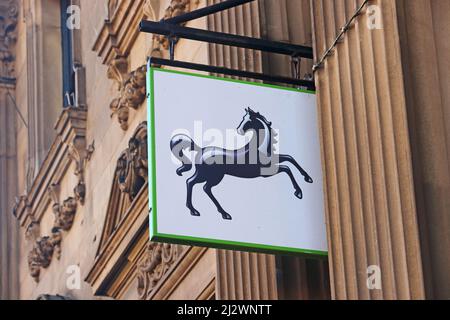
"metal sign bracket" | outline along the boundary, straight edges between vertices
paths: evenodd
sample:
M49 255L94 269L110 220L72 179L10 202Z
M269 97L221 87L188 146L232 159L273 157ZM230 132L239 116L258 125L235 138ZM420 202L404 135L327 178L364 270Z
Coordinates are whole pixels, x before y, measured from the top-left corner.
M170 59L156 58L152 57L148 60L150 65L162 65L174 67L190 69L218 74L247 78L251 78L268 82L280 83L302 87L311 90L315 90L315 85L313 80L300 80L300 61L302 58L309 59L313 59L313 51L311 47L261 39L237 35L192 28L179 25L183 23L238 6L254 1L255 0L227 0L214 5L209 6L172 18L157 22L144 20L140 24L140 31L165 36L169 38L169 53ZM237 47L241 48L250 49L290 56L292 60L293 74L293 78L258 73L187 62L174 60L174 48L176 43L180 38Z

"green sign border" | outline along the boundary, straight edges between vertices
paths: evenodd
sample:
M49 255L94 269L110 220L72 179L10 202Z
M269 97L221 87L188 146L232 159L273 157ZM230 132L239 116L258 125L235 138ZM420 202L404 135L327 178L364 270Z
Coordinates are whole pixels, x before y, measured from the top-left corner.
M150 213L150 241L182 244L189 245L212 247L222 249L226 249L267 253L274 254L284 254L308 256L312 256L318 258L325 258L329 255L327 251L321 251L279 246L275 246L251 243L193 237L169 234L158 233L157 226L157 196L156 183L155 126L153 125L155 117L154 84L154 72L156 71L212 79L220 81L233 82L243 84L277 89L289 91L302 92L315 95L314 91L279 86L275 85L252 82L199 74L164 69L153 67L149 67L147 71L148 123L148 135L149 143L148 154L151 165L149 172L149 199L151 199L151 204L149 201Z

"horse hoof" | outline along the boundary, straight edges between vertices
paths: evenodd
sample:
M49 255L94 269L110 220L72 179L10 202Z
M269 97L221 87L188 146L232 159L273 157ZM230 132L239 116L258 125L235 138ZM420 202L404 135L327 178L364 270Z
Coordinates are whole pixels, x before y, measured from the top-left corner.
M192 212L191 210L191 215L194 216L199 217L200 215L200 213L198 211L194 210Z
M295 195L298 199L302 200L300 199L303 199L303 195L301 191L297 191L296 193L295 191Z
M228 214L224 213L226 214L222 214L223 219L226 220L232 220L232 216Z
M307 183L313 183L313 179L310 177L306 177L305 180Z

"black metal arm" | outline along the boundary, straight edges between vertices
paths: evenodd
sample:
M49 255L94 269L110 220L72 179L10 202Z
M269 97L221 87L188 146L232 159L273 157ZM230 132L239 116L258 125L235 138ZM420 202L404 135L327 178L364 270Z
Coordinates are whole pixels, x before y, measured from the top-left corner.
M140 24L140 31L143 32L157 34L175 38L183 38L193 40L232 46L263 51L304 58L313 59L313 51L311 47L302 46L293 44L279 42L236 35L205 30L180 26L165 22L156 22L143 20Z
M178 38L183 38L192 40L257 50L291 56L295 60L302 58L313 59L313 51L311 47L273 41L237 35L192 28L180 26L180 24L241 5L251 2L255 0L228 0L222 2L183 14L182 15L158 22L148 21L141 21L140 26L140 31L143 32L157 34L165 36L170 39L170 60L150 57L149 64L160 65L197 70L212 73L260 80L268 82L288 84L306 88L310 90L315 90L315 85L313 81L299 79L238 70L221 67L212 66L181 61L174 60L174 45ZM299 77L298 73L295 77Z
M296 79L286 77L270 75L246 71L244 71L226 68L193 63L173 60L151 57L150 56L149 61L149 65L163 66L167 66L179 68L183 68L206 72L216 74L220 74L238 77L243 78L247 78L260 80L273 83L280 83L298 86L314 91L315 89L315 85L313 81Z

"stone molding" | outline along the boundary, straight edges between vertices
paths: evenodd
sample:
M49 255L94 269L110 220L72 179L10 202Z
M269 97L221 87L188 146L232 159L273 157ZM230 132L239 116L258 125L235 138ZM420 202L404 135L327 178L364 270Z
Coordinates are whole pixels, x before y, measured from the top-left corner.
M148 189L146 184L141 190L129 208L123 213L123 217L115 227L115 231L107 235L106 230L108 226L108 216L104 225L104 229L97 253L97 255L89 272L84 280L92 286L94 295L116 297L111 291L116 291L121 289L113 289L116 282L123 282L119 279L121 272L116 269L128 263L134 264L134 258L127 256L135 254L130 252L130 242L136 246L140 246L142 242L148 242ZM113 279L110 278L113 274Z
M102 59L102 63L109 66L119 57L128 57L134 43L139 34L138 25L144 18L156 21L162 18L166 19L180 15L190 11L198 5L199 0L171 0L162 17L159 16L161 0L110 0L108 7L108 16L105 20L98 35L95 39L92 48L98 55ZM168 50L168 43L163 37L155 36L156 46L162 45L164 49Z
M92 48L102 59L102 63L108 66L107 77L116 82L120 95L109 104L113 115L117 115L119 123L122 129L126 131L128 128L128 121L130 109L138 109L141 104L145 101L146 89L146 65L142 66L129 73L129 67L128 56L133 45L139 34L138 25L141 20L145 18L155 21L159 19L160 5L160 1L156 0L138 0L134 1L128 0L110 0L108 3L108 18L105 20L100 32L95 40ZM163 19L174 17L188 12L198 5L199 0L171 0L168 7L164 11ZM154 35L151 55L158 57L163 56L163 52L169 48L169 43L165 36Z
M28 255L28 262L30 274L35 280L39 281L40 270L49 266L53 257L60 258L61 252L61 243L64 232L68 232L71 228L75 217L78 205L84 205L85 190L84 173L86 164L94 150L93 144L86 147L86 109L72 107L64 110L59 118L55 128L57 136L27 194L17 198L13 213L25 230L26 239L34 242L32 249ZM77 166L74 173L78 178L78 183L74 189L74 194L61 202L59 192L59 184L66 174L73 160ZM50 235L40 236L40 221L50 203L54 214L54 224Z
M134 135L129 141L128 148L121 154L117 163L117 167L115 175L116 182L122 193L127 194L130 201L132 202L148 179L148 164L147 141L147 123L143 122L136 130Z
M146 66L144 65L125 76L123 75L117 76L117 81L122 80L119 86L121 88L119 97L114 99L110 104L110 108L112 112L111 116L117 114L119 123L122 129L126 131L128 127L129 110L132 109L137 110L145 100L146 96ZM114 75L118 75L118 72L114 71ZM117 67L113 67L117 70Z
M122 220L127 218L130 208L134 206L135 199L140 194L142 189L146 186L148 178L147 129L147 123L143 121L136 129L129 141L128 146L119 156L113 178L109 201L107 209L105 221L97 251L97 256L101 255L111 238L113 238L116 231Z
M110 194L111 194L103 229L94 263L85 280L92 286L95 295L116 298L126 289L131 281L137 281L137 288L140 299L150 299L166 281L170 274L177 266L188 248L184 246L158 243L149 243L148 236L148 189L147 178L148 174L147 147L147 123L143 122L136 129L129 141L128 148L121 153L118 159ZM190 253L196 256L201 254L195 250ZM131 248L130 243L134 244Z
M106 294L102 290L106 276L101 276L110 264L110 261L116 259L115 254L120 251L121 246L127 247L128 243L123 239L131 236L135 237L148 223L148 201L147 182L148 176L147 172L148 168L147 157L147 123L143 122L136 129L129 141L128 146L119 156L111 187L110 198L94 264L86 279L93 287L95 294Z
M146 300L151 295L161 280L173 266L179 258L185 249L183 246L173 244L157 243L152 242L147 245L145 252L141 260L137 264L137 278L139 299Z

